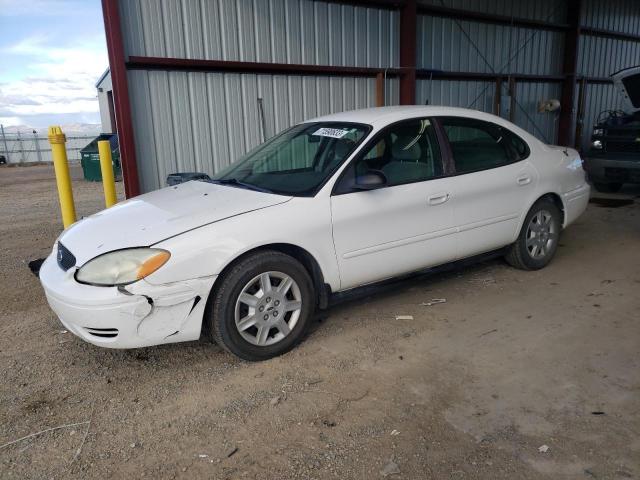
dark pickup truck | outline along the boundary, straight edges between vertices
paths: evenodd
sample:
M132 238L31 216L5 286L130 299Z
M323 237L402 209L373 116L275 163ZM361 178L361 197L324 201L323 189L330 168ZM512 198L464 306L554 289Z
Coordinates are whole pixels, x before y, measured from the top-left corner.
M585 168L591 181L596 189L603 192L616 192L626 183L640 183L640 110L636 110L630 114L620 111L606 111L601 114L593 128L591 140L591 147L584 157ZM640 109L640 67L633 67L619 72L613 75L614 82L633 109Z

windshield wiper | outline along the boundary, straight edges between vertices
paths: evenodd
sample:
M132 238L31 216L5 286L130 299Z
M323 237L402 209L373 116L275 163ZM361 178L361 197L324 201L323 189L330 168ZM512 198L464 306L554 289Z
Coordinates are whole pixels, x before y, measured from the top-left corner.
M251 184L240 181L234 178L229 178L227 179L214 179L210 182L223 185L229 185L265 193L274 193L270 190Z

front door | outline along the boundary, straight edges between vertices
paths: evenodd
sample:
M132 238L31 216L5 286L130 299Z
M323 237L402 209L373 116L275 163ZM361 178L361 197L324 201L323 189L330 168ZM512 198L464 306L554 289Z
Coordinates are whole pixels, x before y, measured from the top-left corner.
M347 168L335 187L331 202L334 241L341 278L341 288L346 289L453 260L456 254L455 231L450 191L452 178L444 178L442 160L433 125L428 119L413 119L395 124L382 131ZM372 170L384 173L387 184L381 188L365 191L357 188L357 178Z

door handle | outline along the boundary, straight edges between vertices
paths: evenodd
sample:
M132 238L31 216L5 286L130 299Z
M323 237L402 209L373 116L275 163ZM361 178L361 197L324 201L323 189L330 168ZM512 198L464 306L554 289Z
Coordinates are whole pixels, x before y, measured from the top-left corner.
M522 175L517 178L517 184L521 186L527 185L527 184L531 183L531 177L527 175Z
M437 205L445 203L450 197L449 193L443 192L445 193L438 193L428 197L428 203L431 205Z

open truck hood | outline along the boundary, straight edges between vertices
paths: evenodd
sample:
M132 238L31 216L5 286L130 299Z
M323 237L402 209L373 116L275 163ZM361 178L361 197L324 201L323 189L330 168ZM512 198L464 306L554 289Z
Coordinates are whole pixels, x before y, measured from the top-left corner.
M611 76L617 89L619 90L627 102L629 108L635 110L640 109L640 66L637 66L624 69L617 72Z
M130 247L149 246L168 238L196 228L248 212L265 208L289 201L292 197L259 192L245 189L199 181L191 181L172 187L162 189L127 200L75 223L60 236L59 241L76 256L76 265L80 266L98 255L111 251Z

